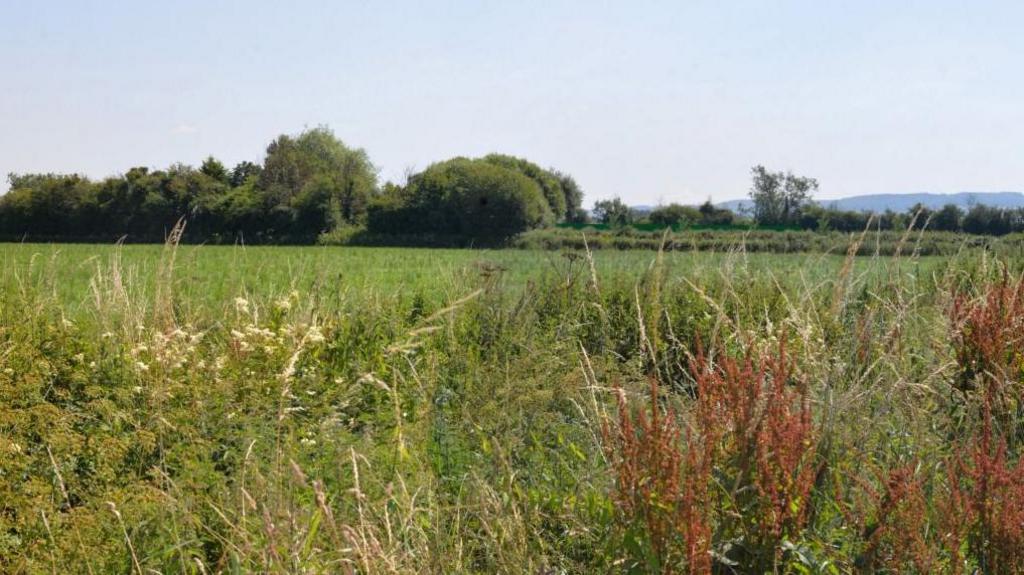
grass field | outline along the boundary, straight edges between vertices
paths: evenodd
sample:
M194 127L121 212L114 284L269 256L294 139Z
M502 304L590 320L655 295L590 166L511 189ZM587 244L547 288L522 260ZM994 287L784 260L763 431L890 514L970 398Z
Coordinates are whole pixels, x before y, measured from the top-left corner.
M503 283L514 288L579 272L586 264L575 251L571 263L565 252L542 250L494 250L272 246L180 246L175 254L173 282L180 306L220 308L242 295L269 301L295 290L306 293L328 293L340 299L373 295L408 297L417 295L441 301L471 287L490 276L500 276ZM107 246L86 244L0 244L0 281L6 293L21 284L48 291L72 314L88 309L93 296L92 280L109 276L114 264L142 299L153 296L165 247L154 245ZM776 276L775 281L819 282L831 278L843 265L845 256L833 254L760 254L692 252L673 252L662 255L663 271L671 283L739 267L753 275ZM631 285L654 263L655 252L607 250L594 254L595 272L604 280ZM926 257L913 259L915 269L929 275L940 269L948 258ZM854 263L858 271L878 270L870 258L858 258Z
M1024 467L1018 463L1024 439L1024 294L1019 261L968 248L951 257L849 257L838 255L623 251L579 252L318 247L3 245L0 258L0 572L274 573L766 573L1018 573L1024 570Z

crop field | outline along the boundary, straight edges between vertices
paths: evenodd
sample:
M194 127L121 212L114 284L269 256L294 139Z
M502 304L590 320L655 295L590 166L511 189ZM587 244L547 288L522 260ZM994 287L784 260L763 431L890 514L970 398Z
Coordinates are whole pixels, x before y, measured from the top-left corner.
M967 246L950 256L801 254L623 251L449 250L402 248L0 244L0 573L974 573L1024 573L1024 338L1024 289L1019 258Z

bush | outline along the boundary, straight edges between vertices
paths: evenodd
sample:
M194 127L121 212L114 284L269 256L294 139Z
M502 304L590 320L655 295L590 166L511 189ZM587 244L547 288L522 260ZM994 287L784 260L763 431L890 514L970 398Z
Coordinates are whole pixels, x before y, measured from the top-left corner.
M488 161L458 158L433 165L413 177L404 189L393 190L385 197L371 205L368 221L368 231L378 234L437 234L489 240L506 238L522 232L552 223L554 217L538 185L531 179L515 171L494 164Z

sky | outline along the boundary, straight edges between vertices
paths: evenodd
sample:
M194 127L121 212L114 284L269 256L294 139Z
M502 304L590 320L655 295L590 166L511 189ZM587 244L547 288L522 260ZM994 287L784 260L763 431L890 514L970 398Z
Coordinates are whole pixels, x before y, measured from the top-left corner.
M365 149L385 180L402 182L404 175L450 157L506 152L573 174L586 193L586 202L618 196L633 205L743 198L748 193L750 168L757 164L819 178L821 200L867 193L1024 191L1024 2L924 1L559 1L199 1L151 2L0 0L0 173L75 172L98 178L125 172L132 166L164 167L177 161L197 165L210 154L229 164L261 160L267 144L278 135L326 124L348 145Z

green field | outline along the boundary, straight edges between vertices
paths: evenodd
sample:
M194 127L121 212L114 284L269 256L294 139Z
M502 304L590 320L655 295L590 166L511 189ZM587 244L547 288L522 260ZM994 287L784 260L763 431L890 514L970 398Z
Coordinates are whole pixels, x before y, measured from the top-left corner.
M126 246L1 244L0 254L0 572L247 573L492 573L695 572L744 573L965 572L1014 573L1024 569L1023 385L1024 286L1018 277L1021 261L970 248L950 257L844 257L840 255L625 251L450 250L335 247Z
M172 280L178 303L200 315L228 304L236 296L249 296L270 301L294 290L324 296L326 305L336 305L347 299L366 297L423 297L440 302L494 279L511 288L521 288L530 282L541 282L591 272L582 252L535 250L495 250L273 246L182 246L174 253ZM54 296L71 314L87 310L94 299L92 283L109 279L116 267L142 301L153 296L161 265L170 259L163 246L149 245L108 246L85 244L0 244L0 283L7 294L23 285ZM773 281L811 283L829 280L842 266L846 257L834 254L745 254L739 251L720 253L696 252L671 252L661 255L666 280L672 284L738 269ZM606 250L593 253L595 271L603 281L632 285L658 258L655 252ZM927 275L943 270L947 257L904 258L903 268ZM881 269L874 258L857 258L854 263L858 271L876 272Z

